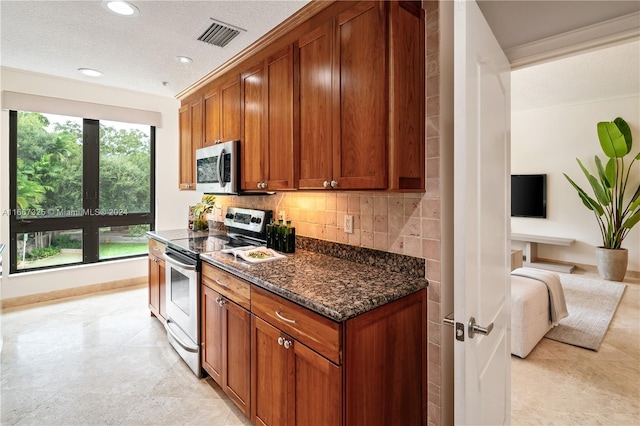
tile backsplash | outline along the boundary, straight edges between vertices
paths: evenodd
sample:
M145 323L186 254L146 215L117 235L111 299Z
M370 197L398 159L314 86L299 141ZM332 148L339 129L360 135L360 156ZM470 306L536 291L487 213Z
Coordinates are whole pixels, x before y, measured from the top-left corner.
M295 191L278 193L266 196L219 196L216 200L215 220L221 221L228 206L246 207L272 210L276 218L282 211L296 228L297 235L422 258L428 258L432 245L429 240L439 240L439 200L428 198L428 194L413 193ZM344 215L352 215L354 220L353 233L345 233L344 224Z

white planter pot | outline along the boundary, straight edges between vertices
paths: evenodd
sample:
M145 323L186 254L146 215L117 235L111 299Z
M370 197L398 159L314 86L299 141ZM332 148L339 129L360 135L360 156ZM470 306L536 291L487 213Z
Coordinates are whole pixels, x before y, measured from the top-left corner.
M622 281L626 273L628 260L628 249L610 249L602 247L596 247L596 263L599 274L603 279L614 281Z

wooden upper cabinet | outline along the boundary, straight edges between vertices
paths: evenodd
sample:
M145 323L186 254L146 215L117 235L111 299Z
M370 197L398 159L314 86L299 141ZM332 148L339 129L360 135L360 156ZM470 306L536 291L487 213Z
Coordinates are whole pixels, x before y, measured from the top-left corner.
M337 183L337 188L354 189L383 189L387 187L387 126L388 118L386 81L386 2L362 2L338 15L334 45L334 80L333 93L334 105L333 136L334 140L333 161L333 178Z
M290 44L284 49L269 57L266 62L267 76L267 113L268 135L266 153L266 161L264 173L268 190L294 189L294 153L293 120L293 48Z
M203 133L203 102L201 94L197 94L183 102L179 111L180 143L179 158L179 189L195 190L195 150L202 147Z
M389 56L390 89L389 140L390 145L389 168L389 190L404 190L425 191L425 53L424 12L419 1L389 2L390 13Z
M204 140L203 145L208 146L219 142L223 142L233 140L239 140L241 136L240 127L241 115L240 100L240 79L239 75L235 75L228 79L221 79L224 81L214 83L212 88L205 92L204 97Z
M241 76L242 86L243 126L244 132L241 149L242 161L242 189L246 191L262 191L294 188L293 106L293 54L291 45L272 55L246 71Z
M220 130L220 97L219 88L217 87L204 93L204 139L203 146L209 146L215 144L220 138L221 133Z
M298 188L323 188L324 182L329 182L333 179L332 158L333 153L332 122L332 67L333 21L330 21L299 38L295 46L298 64L298 80L296 86L298 103L296 121L299 141L298 156L299 179Z
M228 140L241 140L241 191L257 192L296 189L314 189L379 190L425 192L425 19L421 0L380 1L336 2L227 71L200 91L184 99L180 111L181 143L180 189L194 189L195 167L192 152L198 147Z
M242 105L243 135L241 142L241 188L245 191L264 190L263 186L266 182L263 171L266 160L266 146L267 124L265 110L266 88L266 81L265 62L261 61L241 74L242 94Z

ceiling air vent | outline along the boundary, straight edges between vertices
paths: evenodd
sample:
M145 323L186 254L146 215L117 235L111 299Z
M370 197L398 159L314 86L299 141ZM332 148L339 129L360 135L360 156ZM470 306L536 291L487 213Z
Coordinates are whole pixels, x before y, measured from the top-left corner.
M242 31L246 31L246 30L239 28L211 19L212 23L198 38L199 40L215 46L224 47Z

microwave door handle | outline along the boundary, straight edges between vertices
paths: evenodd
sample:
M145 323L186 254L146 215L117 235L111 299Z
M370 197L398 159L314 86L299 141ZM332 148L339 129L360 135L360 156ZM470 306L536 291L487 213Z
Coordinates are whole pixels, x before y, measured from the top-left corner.
M218 182L223 188L226 184L223 180L221 168L223 158L226 150L222 149L219 155L217 165L217 172Z

